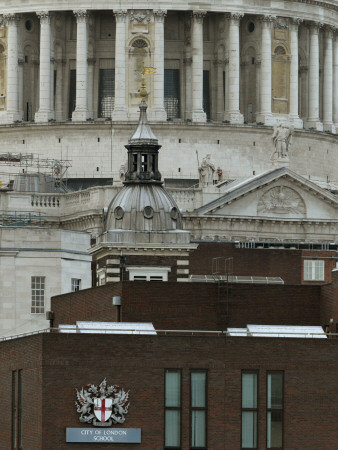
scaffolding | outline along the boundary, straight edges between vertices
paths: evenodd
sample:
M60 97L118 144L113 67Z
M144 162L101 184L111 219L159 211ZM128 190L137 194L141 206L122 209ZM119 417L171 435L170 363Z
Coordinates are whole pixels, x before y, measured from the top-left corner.
M21 170L15 174L8 171L4 172L0 172L0 188L10 187L14 184L11 178L16 177L20 174L31 173L29 174L40 173L53 177L55 188L63 191L67 191L66 182L66 174L69 167L71 167L71 161L69 160L46 158L40 158L40 156L32 153L15 153L8 152L4 153L0 153L0 166L13 166L18 168Z
M221 326L227 327L229 319L229 308L231 296L232 289L233 271L233 257L216 257L212 259L212 276L216 283L217 281L218 301L217 303L218 307L218 315L219 321Z
M0 210L0 226L8 226L12 227L19 226L29 226L42 227L46 221L44 217L45 213L41 212L29 211L18 211Z

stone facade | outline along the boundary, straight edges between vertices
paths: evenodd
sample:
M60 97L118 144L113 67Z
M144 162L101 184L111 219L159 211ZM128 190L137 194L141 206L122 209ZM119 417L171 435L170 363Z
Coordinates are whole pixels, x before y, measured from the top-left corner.
M263 8L245 0L240 6L224 0L204 10L205 5L172 2L161 5L147 2L147 9L131 9L128 3L93 6L90 2L79 3L75 0L71 4L29 3L17 8L0 1L3 17L0 40L4 55L2 62L3 108L0 112L1 125L0 132L7 150L14 152L38 153L46 157L70 159L72 164L68 177L102 177L118 179L119 169L125 162L122 148L130 131L126 123L137 119L139 99L138 92L143 66L156 67L156 74L146 74L148 91L149 119L159 125L153 129L164 147L160 170L165 178L197 178L196 149L201 160L206 154L205 145L226 180L266 170L272 149L270 126L280 123L291 124L295 129L293 153L290 158L290 169L324 182L338 182L334 168L337 155L337 141L334 135L338 121L337 42L335 26L337 22L337 6L334 1L320 2L291 2L285 10L276 1ZM170 90L176 78L174 92Z
M90 236L86 233L63 230L37 228L28 226L24 227L15 226L13 227L0 227L0 277L1 281L0 318L0 328L2 336L15 335L47 328L49 323L46 319L45 312L50 310L50 301L51 297L62 292L72 292L72 279L79 280L79 287L83 289L91 287L91 258L87 251L90 245ZM37 284L33 286L33 279L36 279Z

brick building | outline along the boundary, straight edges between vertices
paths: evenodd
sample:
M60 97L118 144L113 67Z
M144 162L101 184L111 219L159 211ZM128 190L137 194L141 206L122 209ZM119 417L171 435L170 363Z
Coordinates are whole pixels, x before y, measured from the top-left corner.
M265 285L232 284L227 309L217 283L138 282L126 281L53 297L54 331L1 341L1 384L7 387L1 394L2 405L12 405L2 409L0 439L4 450L18 448L33 450L78 449L91 447L87 442L66 442L66 429L77 429L97 437L95 448L112 448L133 449L239 449L244 448L307 449L312 450L337 448L338 434L336 423L338 398L336 384L338 341L333 334L306 334L303 327L328 326L328 331L333 332L338 321L337 293L338 271L333 271L333 283L313 286L291 284ZM98 385L106 378L108 384L115 384L129 392L129 410L124 423L105 427L80 422L76 406L76 390L87 389L90 384ZM117 320L117 307L112 304L112 297L121 297L121 319L126 326L134 327L136 322L153 323L157 334L126 334L109 331L109 323ZM271 326L266 336L243 331L249 323L264 325L294 325L293 335L276 335ZM141 430L140 443L114 444L115 434L132 429ZM96 321L96 332L75 328L81 321Z

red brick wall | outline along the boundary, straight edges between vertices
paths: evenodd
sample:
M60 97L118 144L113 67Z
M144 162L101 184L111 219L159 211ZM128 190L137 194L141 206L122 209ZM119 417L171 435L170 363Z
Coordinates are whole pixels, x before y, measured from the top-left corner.
M12 428L12 371L22 370L22 402L24 406L22 414L22 435L24 444L22 449L33 450L41 448L42 420L42 411L41 407L42 403L42 373L41 369L42 361L42 340L40 336L33 336L26 339L22 338L9 341L0 342L0 382L2 387L0 391L0 399L2 407L1 415L0 438L0 446L1 450L11 450Z
M71 335L51 333L0 344L2 359L1 372L3 380L8 379L13 368L23 368L25 381L24 390L35 391L35 397L24 398L23 411L25 432L23 446L25 450L85 449L88 444L65 444L65 427L91 427L80 423L74 404L76 398L75 391L89 383L97 385L106 377L108 384L117 384L130 392L130 406L124 427L142 427L142 442L136 448L152 450L163 449L164 431L164 368L182 368L182 450L189 450L189 379L190 369L208 369L208 450L240 449L241 411L241 370L258 370L259 378L258 440L260 449L266 448L266 375L268 370L284 370L284 448L290 450L302 450L337 449L338 435L338 395L336 378L338 366L338 340L249 338L229 338L213 336L177 336ZM8 412L8 387L0 391L1 404L1 450L11 449L5 428L10 428L10 416ZM39 394L39 384L32 385L33 380L41 380L42 400ZM123 450L136 449L135 445L124 444ZM106 449L106 445L95 444L95 449ZM37 373L37 377L31 377L31 370ZM39 351L42 342L44 350Z
M333 319L333 322L330 327L329 332L338 332L338 326L337 328L338 320L338 271L332 271L332 283L325 285L321 287L321 315L320 319L322 324L330 325L330 319Z
M233 271L234 275L249 276L258 276L281 277L286 284L301 284L302 267L301 250L271 249L244 249L236 248L234 244L213 242L200 242L198 249L191 253L190 260L190 273L204 275L212 273L212 259L219 257L233 257Z
M238 327L244 327L250 323L266 324L315 325L319 324L320 308L320 286L263 285L233 284L230 290L229 308L227 313L226 296L218 296L217 283L124 282L53 297L52 302L52 309L55 314L55 321L54 325L74 323L78 320L92 320L105 321L116 320L116 307L112 306L112 295L122 295L122 321L127 322L152 322L157 329L179 329L224 330L227 326Z

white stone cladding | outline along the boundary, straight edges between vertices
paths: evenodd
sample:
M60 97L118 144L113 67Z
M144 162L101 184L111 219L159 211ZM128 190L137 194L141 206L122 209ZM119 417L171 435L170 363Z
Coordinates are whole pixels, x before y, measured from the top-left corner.
M0 227L0 275L1 285L0 308L0 331L2 336L7 336L49 328L49 323L45 317L45 312L50 310L50 297L71 291L71 278L81 279L81 289L91 288L91 257L87 251L90 245L90 237L88 233L55 229L33 228L34 227ZM31 314L32 295L31 277L45 277L44 313Z

